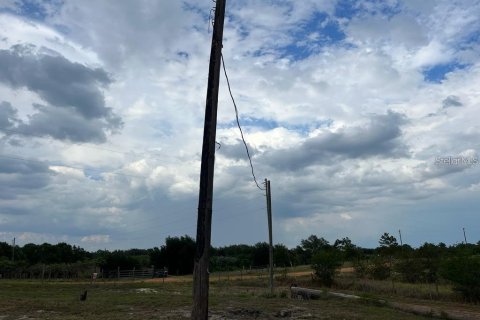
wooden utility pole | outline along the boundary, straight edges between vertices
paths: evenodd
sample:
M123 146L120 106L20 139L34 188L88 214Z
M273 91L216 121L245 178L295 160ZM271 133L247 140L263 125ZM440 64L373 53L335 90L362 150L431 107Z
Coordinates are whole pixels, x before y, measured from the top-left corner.
M16 261L15 260L15 240L16 240L14 236L13 240L12 251L12 262Z
M265 180L265 185L267 204L268 230L269 228L269 284L270 294L274 295L273 294L273 254L272 231L272 217L271 196L270 181L266 179Z
M465 229L463 226L463 232L465 243L466 245L467 243L467 242Z
M214 167L216 128L217 120L218 93L220 73L223 32L225 9L225 0L216 0L216 6L212 39L205 113L204 128L200 180L196 244L196 249L194 261L193 286L193 305L191 317L192 320L208 320L209 273L208 271L211 237L212 210Z

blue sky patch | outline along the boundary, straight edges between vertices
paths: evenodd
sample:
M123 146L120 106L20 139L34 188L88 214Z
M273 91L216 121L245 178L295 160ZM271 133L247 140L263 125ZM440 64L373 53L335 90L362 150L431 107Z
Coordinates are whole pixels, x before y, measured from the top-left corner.
M356 5L356 1L348 0L339 0L336 5L335 8L335 16L339 18L345 18L350 19L357 15L360 11Z
M455 62L451 62L453 63L440 64L433 66L423 70L423 73L425 81L430 82L437 83L441 83L445 78L448 73L461 69L463 69L467 67L467 65L462 64Z
M280 49L282 53L282 57L290 57L296 60L302 60L313 54L317 53L323 47L337 44L342 42L346 37L337 21L332 19L325 12L316 12L311 18L300 25L298 29L292 32L292 37L296 41Z
M391 5L387 3L383 0L339 0L335 7L335 17L340 18L348 19L349 20L356 16L359 16L363 14L370 14L374 15L379 14L390 18L391 17L401 12L401 8L398 3Z
M245 126L251 126L258 127L269 130L272 129L279 127L279 125L276 121L272 120L256 118L252 118L248 117L249 118L244 118L240 119L240 123L242 127ZM218 123L218 128L222 128L223 129L235 127L237 126L236 120L233 120L229 122Z
M105 180L104 179L102 175L103 173L102 171L97 169L91 168L85 168L84 171L85 176L92 180L101 181Z
M293 131L297 132L303 135L307 134L313 130L322 127L328 127L332 125L334 121L331 119L325 119L303 124L291 124L279 122L269 119L265 119L255 118L250 117L240 119L240 123L242 127L250 126L253 127L258 127L266 130L270 130L281 127ZM233 121L221 123L218 124L218 128L224 129L228 128L237 127L237 123L234 119Z
M8 9L0 9L0 11L7 12L25 17L33 20L42 21L46 19L49 14L47 7L60 7L64 1L58 0L46 0L42 1L34 0L20 0L16 5L16 10Z
M475 45L479 43L480 41L480 30L478 30L476 31L471 33L463 39L462 40L459 47L462 49L469 48L473 45Z

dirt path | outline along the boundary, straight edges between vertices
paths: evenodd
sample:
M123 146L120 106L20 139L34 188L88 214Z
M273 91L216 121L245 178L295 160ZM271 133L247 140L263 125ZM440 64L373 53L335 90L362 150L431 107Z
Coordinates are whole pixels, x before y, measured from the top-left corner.
M188 277L180 277L168 276L170 277L162 278L155 278L143 280L141 280L142 282L155 283L161 283L166 282L164 283L181 282L192 282L192 278Z
M447 306L440 308L432 306L428 306L408 303L391 302L387 304L393 308L399 310L429 317L434 317L446 319L465 320L480 320L480 311L476 312L460 307L455 307Z
M188 276L174 277L176 276L170 276L166 278L157 278L142 280L140 281L155 283L166 282L170 283L171 282L191 282L192 278ZM221 281L227 278L230 280L256 279L262 276L267 276L267 274L258 275L247 275L249 274L242 275L236 274L228 275L224 273L220 276ZM294 277L309 276L313 271L300 271L298 272L290 272L286 275ZM347 273L354 272L353 267L347 267L345 268L341 268L340 271L342 273ZM215 273L210 275L210 280L214 282L219 280Z

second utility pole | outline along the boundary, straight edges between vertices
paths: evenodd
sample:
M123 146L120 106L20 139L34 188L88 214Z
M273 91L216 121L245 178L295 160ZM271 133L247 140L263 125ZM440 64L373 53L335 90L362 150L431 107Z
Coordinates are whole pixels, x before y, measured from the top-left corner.
M192 320L208 320L209 272L208 272L211 238L214 166L218 97L222 48L223 32L225 9L225 0L216 0L216 3L209 69L205 114L200 179L200 183L197 226L196 241L196 248L194 260L193 281L193 305L191 317Z
M265 180L265 188L266 192L267 208L268 225L269 233L269 284L270 294L273 295L273 257L272 224L272 217L271 196L270 181L266 179Z

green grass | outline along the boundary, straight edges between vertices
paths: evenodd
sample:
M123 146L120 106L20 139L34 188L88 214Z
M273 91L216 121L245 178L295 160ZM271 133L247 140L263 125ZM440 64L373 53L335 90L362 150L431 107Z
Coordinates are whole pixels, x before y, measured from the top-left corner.
M92 286L84 283L63 282L11 281L3 280L0 283L0 319L6 320L34 318L39 319L95 319L189 319L192 298L191 282L167 283L126 282L122 283L100 282ZM276 316L289 315L288 319L422 319L420 317L384 307L363 302L334 299L311 300L307 301L290 299L287 287L277 288L274 296L268 295L265 288L257 285L247 286L239 286L237 281L212 283L210 293L210 309L213 315L230 319L276 319ZM79 301L80 292L88 288L88 299L83 302ZM149 289L145 293L138 289Z
M415 284L402 282L396 280L392 286L391 280L385 280L361 279L355 278L353 274L343 274L337 277L335 285L337 289L350 291L360 293L373 294L390 297L397 297L421 299L448 301L456 302L462 300L459 294L453 290L451 286L446 284L440 284L438 287L438 294L434 284L418 283Z

